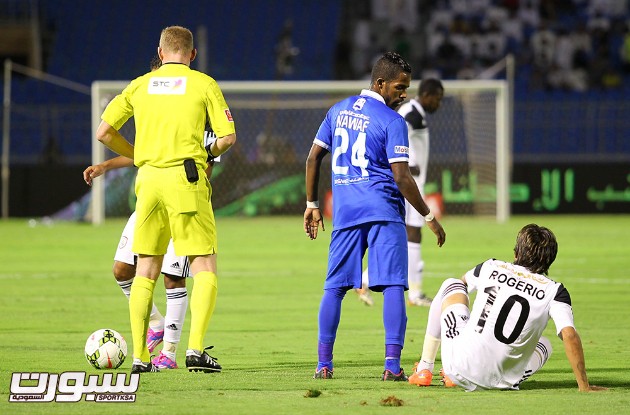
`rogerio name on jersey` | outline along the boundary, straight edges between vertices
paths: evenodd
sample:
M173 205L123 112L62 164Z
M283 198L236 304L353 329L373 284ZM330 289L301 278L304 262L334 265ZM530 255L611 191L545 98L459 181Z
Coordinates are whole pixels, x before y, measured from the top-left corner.
M545 297L545 291L536 287L533 285L511 275L501 273L497 270L493 270L487 279L494 280L501 284L505 284L506 286L511 287L515 289L531 296L542 301Z
M339 112L336 121L336 128L346 128L362 132L365 132L370 121L369 122L370 117L363 114L358 113L348 110L343 110Z

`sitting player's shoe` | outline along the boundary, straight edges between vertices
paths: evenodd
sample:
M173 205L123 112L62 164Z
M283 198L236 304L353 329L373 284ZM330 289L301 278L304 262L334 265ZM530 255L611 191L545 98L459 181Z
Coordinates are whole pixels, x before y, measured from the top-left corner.
M387 369L383 372L381 380L385 381L408 381L408 377L405 374L403 369L401 368L400 372L397 374L395 374L391 371Z
M177 369L178 367L176 361L171 359L167 356L161 352L160 352L159 356L155 357L152 361L153 365L160 369Z
M422 294L419 296L409 297L407 302L409 306L417 306L430 307L432 302L432 298L429 297L424 294Z
M197 372L202 371L206 373L217 372L221 372L222 368L220 364L218 364L217 359L207 354L205 351L213 348L213 345L205 348L203 352L196 350L191 349L187 350L186 355L186 366L190 372Z
M428 369L424 369L417 372L416 371L408 378L409 383L414 385L421 386L430 386L432 381L433 375Z
M360 301L364 303L365 305L369 306L373 306L374 302L370 294L369 289L365 288L361 288L359 289L355 289L356 292Z
M313 377L315 379L332 379L333 377L333 369L327 368L329 367L323 366L318 372L317 370Z
M445 388L450 388L457 387L457 385L446 375L444 373L443 369L440 370L441 382Z
M154 331L153 329L149 328L147 332L147 346L151 354L155 349L163 340L164 334L164 330L158 331Z
M145 363L143 362L139 359L134 359L132 366L131 373L134 374L138 373L159 372L159 368L150 362Z

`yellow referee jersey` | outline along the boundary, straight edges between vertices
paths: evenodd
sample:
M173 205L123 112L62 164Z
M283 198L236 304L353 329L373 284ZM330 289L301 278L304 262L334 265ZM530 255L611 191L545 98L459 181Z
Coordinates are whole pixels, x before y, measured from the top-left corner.
M198 71L192 70L186 64L166 63L156 70L135 79L117 96L108 105L101 118L118 131L130 117L134 116L136 132L134 148L134 164L139 167L145 164L160 168L181 165L186 158L193 158L200 167L206 168L207 153L203 146L204 127L208 118L212 127L218 138L235 133L234 122L219 86L214 79Z

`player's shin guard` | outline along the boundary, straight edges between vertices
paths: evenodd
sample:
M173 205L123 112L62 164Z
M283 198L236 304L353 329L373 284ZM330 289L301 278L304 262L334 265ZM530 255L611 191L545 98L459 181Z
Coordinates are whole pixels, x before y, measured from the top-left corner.
M383 319L385 331L386 357L385 355L385 368L395 374L400 372L400 361L401 351L404 345L405 334L407 322L404 294L404 287L400 286L390 286L383 289Z
M321 302L318 319L319 324L318 345L318 369L321 369L321 366L327 366L332 369L333 349L337 330L340 322L341 308L342 301L347 291L342 288L325 289Z
M407 322L406 310L404 296L404 287L400 286L390 286L383 289L383 319L385 331L385 344L395 344L404 345L404 341Z
M190 302L191 314L191 320L189 341L188 348L200 351L204 350L203 344L205 335L216 304L217 290L218 286L217 277L214 273L207 271L197 273L194 277L194 285L192 290Z
M177 344L180 342L182 330L188 305L188 297L186 287L178 288L166 289L166 310L167 310L165 318L164 329L164 343ZM168 350L172 352L175 350Z
M145 277L140 276L136 276L131 287L129 302L130 317L133 345L133 357L138 358L144 362L150 362L150 355L146 343L146 335L148 326L150 310L153 303L153 293L155 285L155 281Z

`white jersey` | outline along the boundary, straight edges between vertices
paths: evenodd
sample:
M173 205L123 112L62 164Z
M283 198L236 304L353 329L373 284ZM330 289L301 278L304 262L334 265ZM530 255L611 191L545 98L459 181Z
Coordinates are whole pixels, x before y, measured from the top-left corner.
M418 101L413 99L404 104L398 109L398 113L403 116L407 124L409 141L409 167L418 167L420 171L419 175L414 177L421 191L422 191L426 181L429 157L429 130L426 121L426 113Z
M457 350L452 357L452 367L467 380L483 388L493 388L508 389L517 388L523 376L524 370L550 318L554 319L557 334L565 327L574 327L570 296L562 284L556 282L543 275L529 272L526 268L490 258L465 274L469 292L478 291L473 305L468 323L455 341Z

